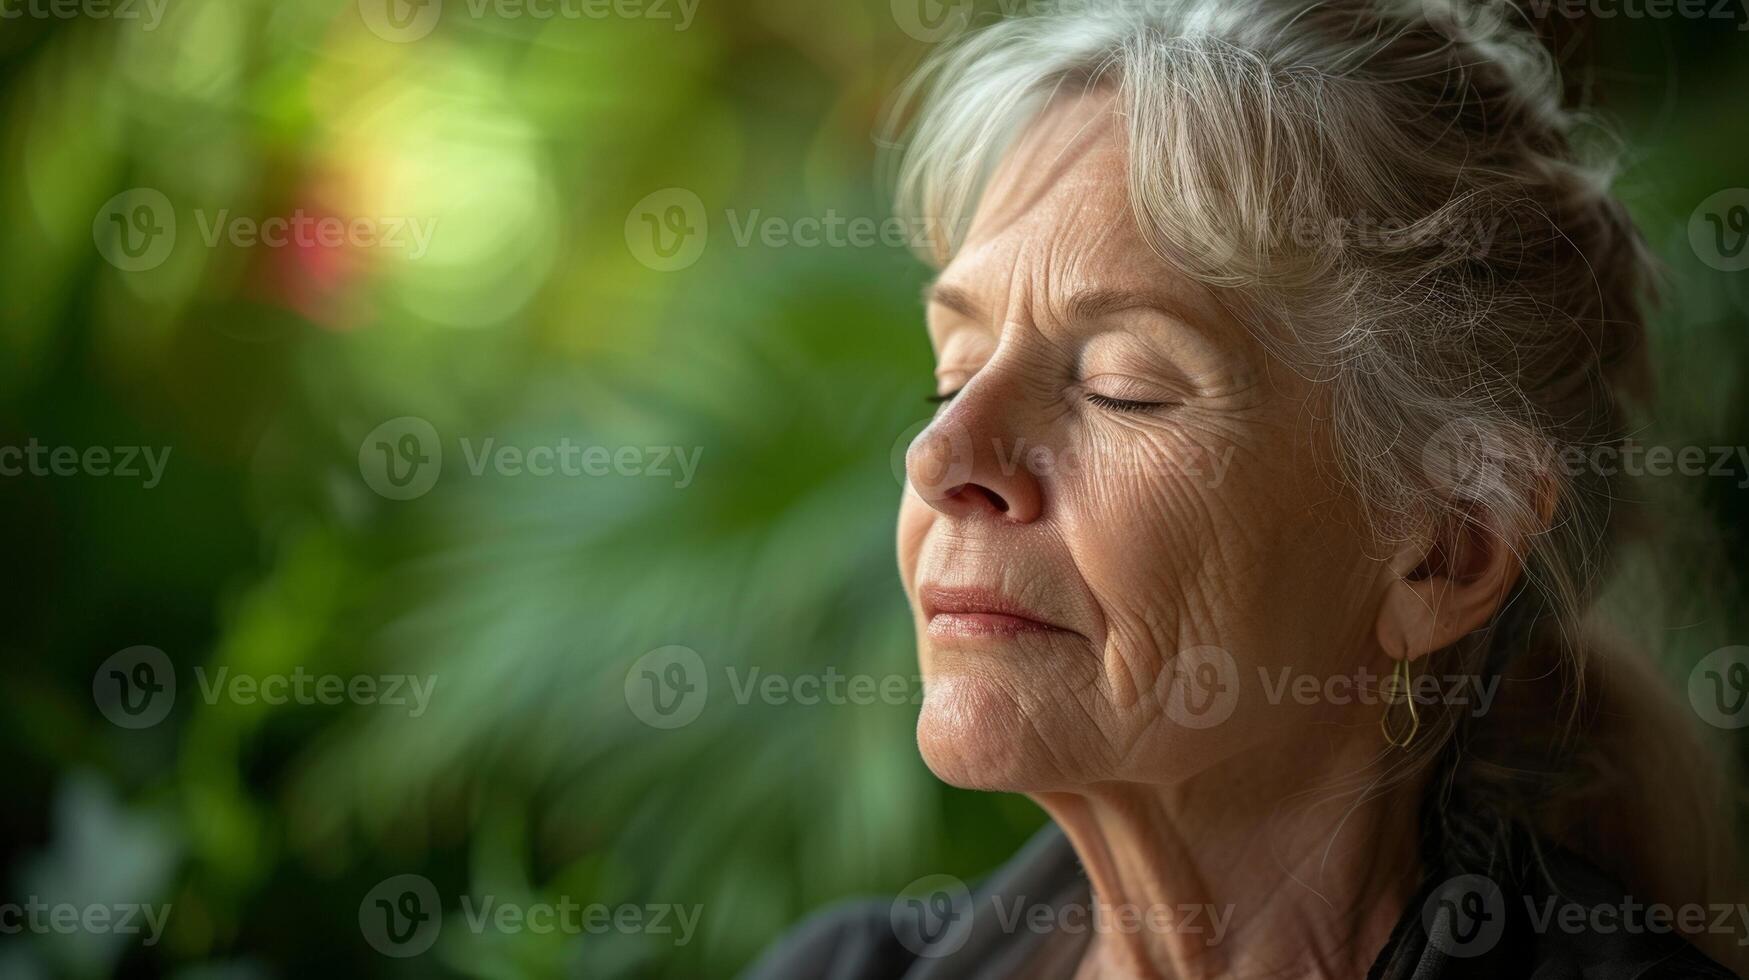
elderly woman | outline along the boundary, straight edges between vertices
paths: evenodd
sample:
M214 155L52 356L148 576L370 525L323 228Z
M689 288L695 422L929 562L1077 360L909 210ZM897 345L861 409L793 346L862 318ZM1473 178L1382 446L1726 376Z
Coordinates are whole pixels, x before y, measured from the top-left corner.
M1718 771L1641 656L1606 648L1585 616L1613 536L1610 477L1561 463L1564 449L1613 444L1641 377L1646 256L1627 214L1579 157L1550 59L1527 29L1491 7L1365 0L1078 3L981 30L937 59L906 155L901 192L932 232L939 275L925 295L939 410L911 448L897 544L926 686L916 737L929 768L954 786L1030 795L1053 824L974 892L948 879L895 902L849 904L814 918L752 969L756 977L1696 978L1734 976L1679 934L1728 956L1749 936L1728 910L1735 857Z

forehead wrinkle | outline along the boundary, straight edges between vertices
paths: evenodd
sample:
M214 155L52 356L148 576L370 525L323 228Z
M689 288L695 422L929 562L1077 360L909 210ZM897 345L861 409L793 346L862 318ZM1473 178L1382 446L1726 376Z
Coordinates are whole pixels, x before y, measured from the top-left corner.
M1041 114L1009 151L983 195L971 234L943 273L938 297L943 307L999 332L1005 321L1036 319L1040 307L1053 301L1058 290L1053 274L1059 269L1077 272L1104 251L1114 232L1110 201L1101 199L1117 193L1122 214L1127 215L1127 156L1110 142L1118 131L1109 93L1060 100ZM1032 288L1017 290L1017 284L1028 281ZM1049 295L1034 297L1041 288Z
M1098 199L1114 192L1110 185L1094 182L1079 192L1084 204L1100 204L1096 207L1077 208L1072 219L1059 222L1048 231L1046 244L1042 252L1038 286L1045 294L1041 300L1053 322L1068 326L1078 319L1077 298L1101 292L1113 292L1111 284L1130 278L1120 272L1115 279L1112 274L1123 261L1111 246L1122 230L1116 222L1077 220L1090 211L1106 209Z
M1128 197L1128 155L1121 141L1121 121L1108 111L1071 115L1069 110L1089 103L1084 99L1062 102L1025 136L1002 167L985 203L1003 215L999 221L985 220L941 278L936 298L942 307L975 322L1001 343L1010 323L1022 323L1028 333L1064 351L1074 347L1074 331L1053 329L1121 310L1106 300L1119 292L1141 300L1118 306L1156 310L1218 349L1228 347L1219 312L1206 309L1208 297L1161 264L1142 236ZM1034 181L1032 161L1050 158L1047 178Z
M1037 117L1005 155L986 188L972 227L968 229L968 241L980 237L995 237L1037 209L1042 201L1062 186L1064 177L1079 167L1115 131L1116 117L1110 110L1110 96L1085 96L1056 102ZM1083 119L1075 119L1070 113L1091 100L1099 105ZM1065 120L1075 125L1073 130L1064 134Z

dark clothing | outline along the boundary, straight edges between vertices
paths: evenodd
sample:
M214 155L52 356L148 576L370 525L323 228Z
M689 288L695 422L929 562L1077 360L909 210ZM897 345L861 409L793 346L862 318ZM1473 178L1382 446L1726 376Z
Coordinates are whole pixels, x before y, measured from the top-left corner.
M995 980L999 978L1072 978L1090 936L1090 886L1066 837L1051 824L975 890L959 891L952 879L932 893L895 902L872 900L845 903L817 914L775 945L745 974L743 980ZM1419 889L1366 977L1370 980L1732 980L1736 976L1669 931L1668 913L1650 919L1601 873L1570 852L1545 848L1548 879L1531 875L1523 886L1498 885L1482 875L1428 881ZM1215 942L1225 925L1210 913L1173 911L1169 927Z

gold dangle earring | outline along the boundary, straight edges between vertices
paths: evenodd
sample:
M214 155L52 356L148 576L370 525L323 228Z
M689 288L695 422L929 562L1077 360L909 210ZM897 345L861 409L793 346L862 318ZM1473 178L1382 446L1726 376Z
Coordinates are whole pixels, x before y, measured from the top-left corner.
M1417 734L1419 727L1418 709L1412 691L1412 670L1409 657L1397 660L1385 693L1386 707L1380 721L1380 726L1388 745L1405 750ZM1399 737L1392 729L1392 706L1403 700L1407 700L1410 721L1406 732Z

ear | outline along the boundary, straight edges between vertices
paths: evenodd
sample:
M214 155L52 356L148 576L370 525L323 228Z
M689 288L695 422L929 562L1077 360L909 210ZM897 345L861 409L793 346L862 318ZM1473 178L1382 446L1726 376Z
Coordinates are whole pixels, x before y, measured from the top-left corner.
M1501 607L1521 576L1521 560L1511 544L1480 509L1465 509L1400 548L1387 563L1389 580L1378 614L1377 637L1383 651L1393 658L1412 660L1441 650L1488 623Z

